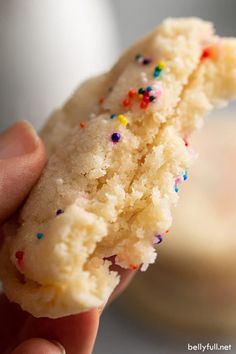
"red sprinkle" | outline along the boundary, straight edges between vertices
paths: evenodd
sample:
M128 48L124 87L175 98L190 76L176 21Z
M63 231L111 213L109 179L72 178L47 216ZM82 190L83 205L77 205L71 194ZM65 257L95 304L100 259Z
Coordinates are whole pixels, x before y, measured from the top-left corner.
M99 104L103 104L104 102L104 98L100 98L99 103Z
M23 251L16 251L15 256L16 259L19 266L22 266L23 265L23 261L24 253Z
M123 106L127 107L128 106L132 103L131 102L129 98L127 98L123 100Z
M80 128L82 129L86 127L86 124L84 122L80 122Z
M22 251L16 251L15 256L17 260L22 260L24 256L24 252Z
M210 45L204 48L201 55L200 59L203 60L208 58L212 59L216 58L217 54L217 48L216 44L211 44L213 45Z
M143 100L142 100L140 104L140 108L142 109L146 109L148 105L148 103Z
M205 48L202 53L201 56L201 60L205 59L209 57L210 57L210 52L208 48Z
M129 89L128 96L131 98L135 97L137 93L136 90L132 89L130 91Z
M139 266L135 264L130 264L129 267L131 270L137 270Z

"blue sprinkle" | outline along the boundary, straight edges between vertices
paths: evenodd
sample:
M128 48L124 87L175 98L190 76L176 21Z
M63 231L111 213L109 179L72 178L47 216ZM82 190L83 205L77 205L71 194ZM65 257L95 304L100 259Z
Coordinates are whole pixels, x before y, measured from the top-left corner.
M177 185L175 185L174 189L177 194L179 191L179 189Z
M116 115L114 112L113 114L111 114L110 118L113 119L117 116Z
M44 234L39 232L40 233L36 233L38 234L36 235L39 240L43 238Z
M186 181L188 177L188 174L186 170L183 175L183 180Z
M161 72L161 70L157 68L155 68L153 75L155 78L159 77Z
M147 86L146 89L147 93L148 92L152 91L152 87L151 86Z

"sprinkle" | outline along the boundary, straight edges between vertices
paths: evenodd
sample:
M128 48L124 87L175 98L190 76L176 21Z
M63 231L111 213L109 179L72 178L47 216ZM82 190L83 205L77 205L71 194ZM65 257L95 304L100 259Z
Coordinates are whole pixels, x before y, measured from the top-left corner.
M24 252L22 251L16 251L15 256L15 257L19 262L23 260L24 254Z
M128 106L132 103L131 102L129 98L127 98L123 100L123 106L127 107Z
M160 76L161 71L157 66L154 70L153 75L156 79L157 78Z
M80 128L82 129L86 127L86 124L84 122L80 122Z
M148 95L144 95L143 100L143 102L148 103L150 102L149 96Z
M149 263L143 263L140 269L143 273L144 272L148 269L149 265Z
M158 88L154 93L155 98L159 98L159 96L160 96L162 92L160 88Z
M121 137L120 133L116 132L111 135L111 139L113 143L118 143L119 142Z
M110 119L112 119L116 118L117 115L114 113L110 115Z
M182 178L178 177L175 179L175 183L177 186L177 184L181 183L181 179Z
M142 100L143 98L143 94L139 94L138 97L139 100Z
M130 264L129 267L131 270L137 270L139 266L135 264Z
M175 182L174 189L177 194L179 190L178 184L180 184L182 182L181 177L177 177L175 180Z
M65 212L64 211L63 209L58 209L56 212L56 214L57 216Z
M160 244L162 242L163 238L164 237L160 234L154 236L153 244Z
M125 126L128 124L128 120L127 117L122 114L119 114L118 117L119 122L123 125Z
M215 59L217 57L218 53L218 48L216 44L211 44L213 45L210 45L204 48L201 55L200 60L209 59Z
M155 97L154 96L150 96L149 98L150 102L154 101L155 99Z
M138 93L139 94L144 94L145 90L143 88L139 88Z
M147 65L151 63L151 59L149 58L144 58L142 63L143 65Z
M162 70L166 68L166 65L164 61L160 61L156 67L154 69L153 73L153 77L158 78L160 75L162 71Z
M210 52L209 52L208 48L204 48L206 49L203 49L201 56L201 60L208 58L210 56Z
M166 68L166 63L164 61L160 61L158 64L158 67L162 70Z
M147 108L148 104L147 102L143 101L141 101L140 106L141 109L143 109Z
M61 178L57 178L56 180L56 184L59 185L63 185L63 179Z
M175 185L174 189L177 194L179 191L179 189L177 185Z
M16 251L15 256L17 263L19 267L23 266L24 251Z
M186 181L188 177L188 173L189 172L185 171L182 177L183 177L183 180Z
M146 89L147 93L148 92L152 91L152 87L151 86L147 86Z
M44 234L40 232L38 232L36 236L39 240L43 238Z
M134 58L135 60L136 61L141 64L143 65L147 65L151 63L152 61L150 58L144 57L140 54L138 54L140 53L136 54Z
M130 89L128 93L128 96L131 98L135 97L137 93L136 90L132 89Z
M99 100L99 104L102 105L104 102L104 98L100 98Z
M143 58L141 57L136 61L140 64L142 64L143 60Z
M144 84L146 84L148 81L147 76L145 72L140 72L141 79Z

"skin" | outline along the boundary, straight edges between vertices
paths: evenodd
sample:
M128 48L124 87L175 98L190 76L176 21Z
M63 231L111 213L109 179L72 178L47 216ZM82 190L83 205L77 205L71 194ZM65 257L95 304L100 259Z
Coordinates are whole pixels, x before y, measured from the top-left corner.
M41 318L37 319L25 312L16 304L10 303L3 293L0 297L0 353L25 354L59 354L65 352L68 354L90 354L93 348L99 325L99 319L103 309L94 309L88 312L66 317L55 319ZM47 161L46 152L42 142L29 123L21 121L16 123L0 135L0 198L1 202L0 213L0 226L9 218L13 216L21 205L38 179ZM134 271L127 271L113 264L112 269L119 271L122 280L110 298L109 302L119 295L127 285L134 274ZM0 243L3 239L4 235L2 228L0 228Z

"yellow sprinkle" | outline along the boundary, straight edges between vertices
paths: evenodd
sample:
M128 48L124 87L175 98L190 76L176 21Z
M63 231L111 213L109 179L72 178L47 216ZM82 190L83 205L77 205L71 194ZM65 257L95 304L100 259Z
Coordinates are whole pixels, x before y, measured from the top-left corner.
M139 101L140 100L144 99L143 98L143 94L138 94Z
M128 124L128 120L124 115L120 114L119 113L118 117L117 117L120 123L125 126Z
M160 61L158 64L158 67L161 69L165 69L166 67L166 63L164 61Z

